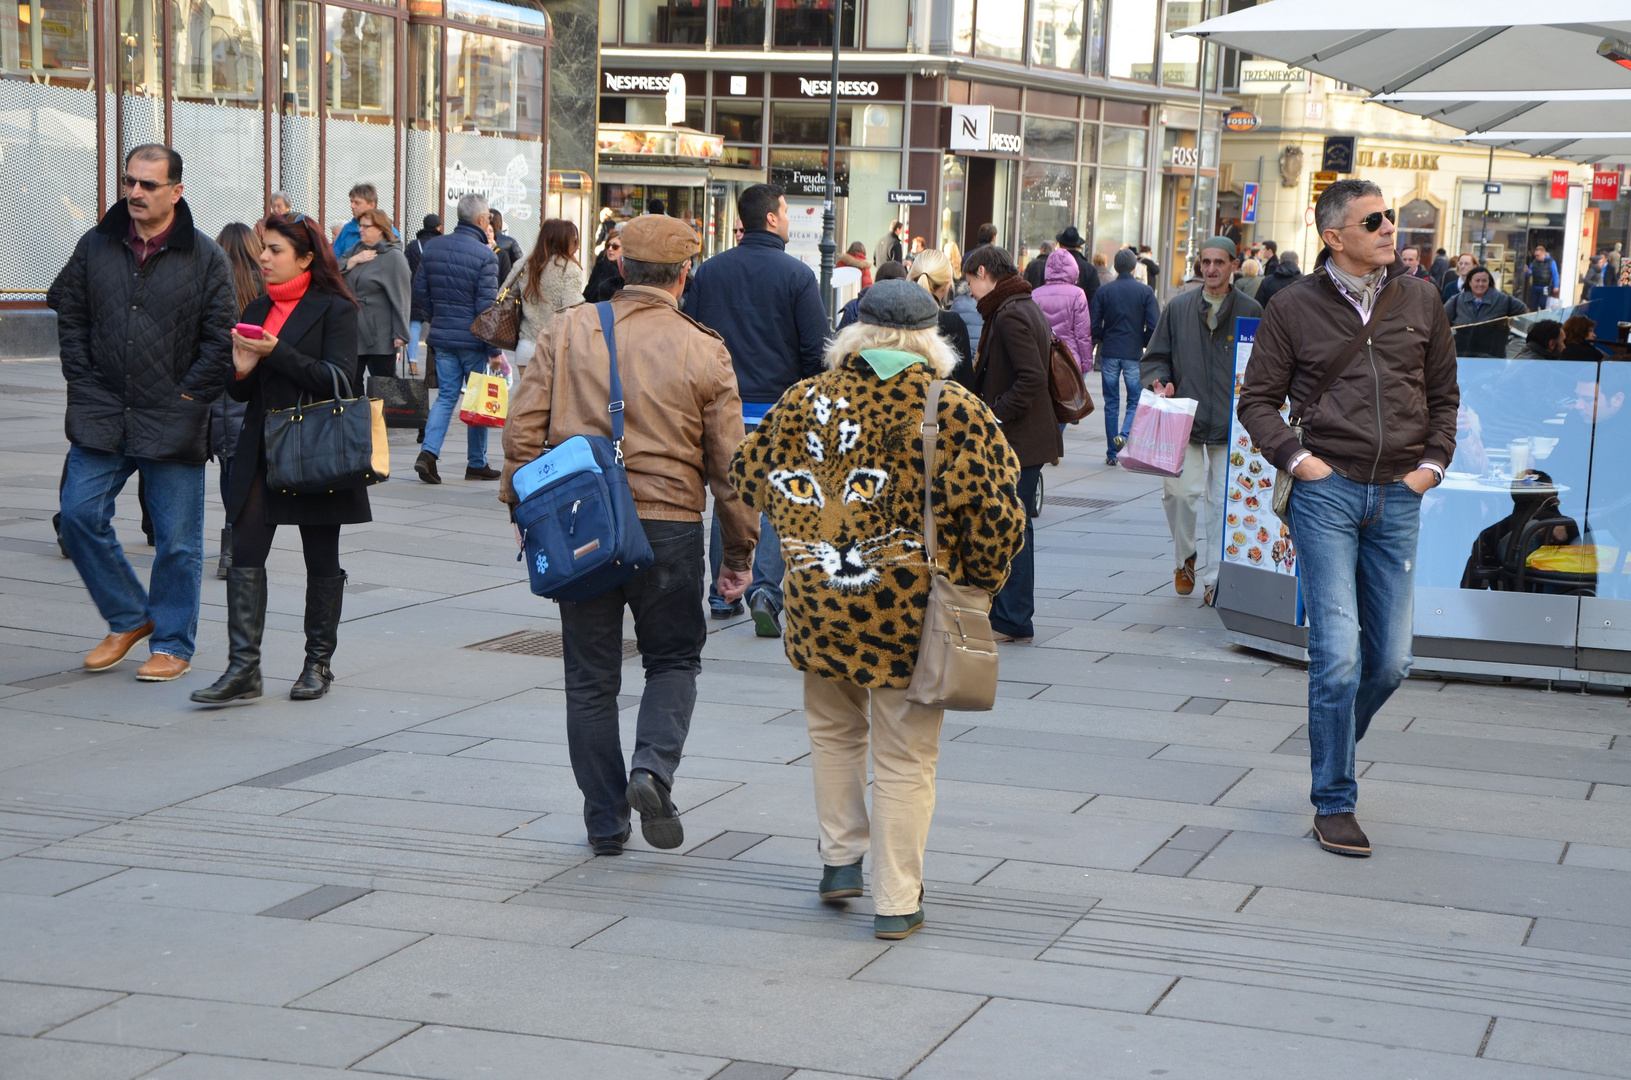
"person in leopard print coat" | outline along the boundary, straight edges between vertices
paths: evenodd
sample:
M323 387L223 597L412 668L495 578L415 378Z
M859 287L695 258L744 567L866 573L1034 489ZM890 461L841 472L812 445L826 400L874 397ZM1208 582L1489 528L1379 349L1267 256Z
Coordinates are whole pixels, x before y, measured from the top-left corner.
M786 566L786 652L803 673L823 865L821 896L829 900L861 895L861 861L869 849L874 853L873 889L878 937L902 938L921 926L922 861L934 802L934 777L943 712L906 701L931 583L923 536L924 445L920 429L931 379L948 380L958 360L937 330L938 307L926 291L907 281L881 281L868 290L860 305L860 321L842 330L829 346L824 374L794 384L738 448L731 465L732 481L747 505L768 515L781 540ZM952 581L998 591L1024 539L1024 511L1018 496L1019 464L989 408L974 394L947 380L938 403L940 467L932 485L940 558ZM866 809L868 727L876 777L871 819Z

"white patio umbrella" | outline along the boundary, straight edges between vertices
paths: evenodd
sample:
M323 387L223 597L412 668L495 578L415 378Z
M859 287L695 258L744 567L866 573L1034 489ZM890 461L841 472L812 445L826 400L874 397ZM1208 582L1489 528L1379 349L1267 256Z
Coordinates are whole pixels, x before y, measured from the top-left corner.
M1372 91L1379 102L1459 128L1479 141L1527 152L1591 163L1631 161L1631 69L1599 53L1604 41L1621 43L1616 53L1631 59L1631 0L1488 0L1475 4L1457 0L1378 0L1352 5L1323 0L1274 0L1181 30L1250 54L1277 59Z

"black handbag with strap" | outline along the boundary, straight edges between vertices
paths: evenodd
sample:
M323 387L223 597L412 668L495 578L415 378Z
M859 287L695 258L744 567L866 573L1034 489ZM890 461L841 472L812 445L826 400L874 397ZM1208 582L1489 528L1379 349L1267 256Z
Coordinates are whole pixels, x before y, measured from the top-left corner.
M1370 343L1371 327L1377 323L1401 288L1384 285L1374 305L1369 320L1364 321L1359 330L1343 350L1335 354L1312 392L1301 403L1291 402L1288 414L1288 427L1300 445L1304 440L1303 421L1309 408L1319 400L1360 355L1360 351ZM1274 513L1283 519L1287 516L1290 496L1295 480L1290 470L1278 470L1275 477L1271 503Z
M266 486L273 490L294 495L317 494L360 488L389 479L389 454L381 401L352 398L349 381L336 365L330 364L334 396L330 401L308 402L304 393L295 408L267 411L264 418L263 441L266 464Z

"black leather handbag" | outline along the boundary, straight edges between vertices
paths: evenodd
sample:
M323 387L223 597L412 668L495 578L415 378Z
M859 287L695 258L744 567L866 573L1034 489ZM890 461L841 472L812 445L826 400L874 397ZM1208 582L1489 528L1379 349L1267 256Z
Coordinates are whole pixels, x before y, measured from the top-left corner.
M370 375L367 384L368 396L382 401L385 423L388 428L422 428L428 419L429 392L425 381L417 377L398 375L383 377ZM400 353L397 361L398 371L401 366Z
M285 494L321 494L364 487L389 479L389 456L382 401L352 397L349 381L336 365L330 364L335 396L330 400L308 403L304 399L293 409L267 410L264 422L264 444L267 467L266 485Z

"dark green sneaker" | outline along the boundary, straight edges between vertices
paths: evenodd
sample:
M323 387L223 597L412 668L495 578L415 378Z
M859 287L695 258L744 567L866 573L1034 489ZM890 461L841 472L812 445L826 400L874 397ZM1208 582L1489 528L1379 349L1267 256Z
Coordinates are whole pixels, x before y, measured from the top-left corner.
M848 899L861 896L863 891L862 862L859 860L852 864L840 866L824 866L819 889L819 896L824 900Z
M875 915L874 930L876 938L888 940L901 940L916 932L924 923L924 913L921 907L918 911L905 915Z

